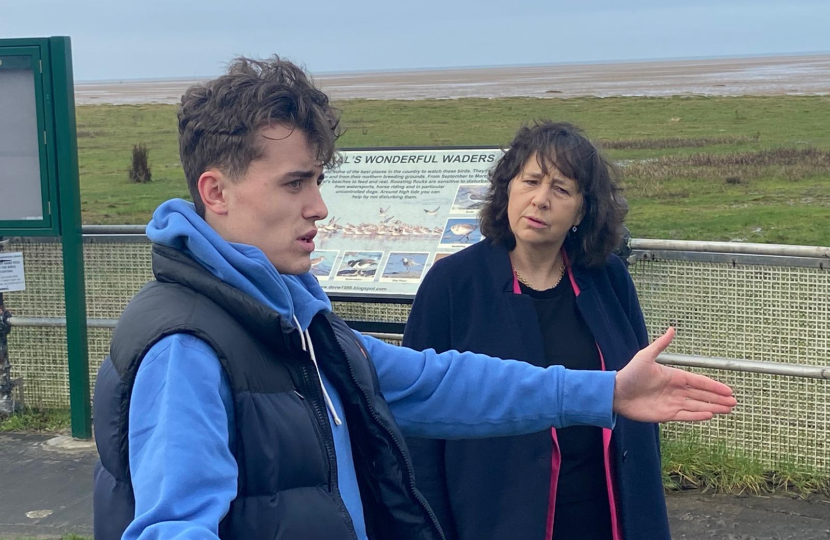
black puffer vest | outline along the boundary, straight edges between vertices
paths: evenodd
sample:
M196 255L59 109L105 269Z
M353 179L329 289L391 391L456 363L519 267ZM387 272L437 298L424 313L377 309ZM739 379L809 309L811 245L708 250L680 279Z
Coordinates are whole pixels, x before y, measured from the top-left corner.
M128 440L128 414L133 383L141 361L152 345L170 334L187 333L202 339L215 350L232 388L236 431L233 451L239 470L237 495L219 528L221 539L339 540L356 538L353 525L339 493L334 444L321 386L309 355L302 349L299 332L275 312L211 275L200 265L177 250L157 245L153 246L153 269L157 280L146 285L128 305L115 330L110 353L99 372L94 397L94 424L100 459L94 474L95 540L118 540L134 516L134 500L130 478ZM318 314L308 328L321 367L341 397L352 440L354 461L363 502L367 532L372 540L433 540L443 538L434 515L415 488L410 460L403 438L381 393L374 366L361 342L342 320L331 314Z

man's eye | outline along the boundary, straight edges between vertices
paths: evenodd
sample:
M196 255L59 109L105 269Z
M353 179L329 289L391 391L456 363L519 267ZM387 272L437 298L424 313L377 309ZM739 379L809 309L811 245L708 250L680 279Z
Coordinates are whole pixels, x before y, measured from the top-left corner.
M321 176L317 181L317 185L318 187L322 185L325 181L325 178Z
M290 188L294 189L298 189L300 188L302 184L302 180L295 180L293 181L292 181L287 184Z

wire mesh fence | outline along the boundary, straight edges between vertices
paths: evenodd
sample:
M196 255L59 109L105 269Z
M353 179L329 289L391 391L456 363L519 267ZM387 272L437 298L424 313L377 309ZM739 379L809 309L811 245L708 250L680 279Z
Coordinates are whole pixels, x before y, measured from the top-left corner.
M824 366L830 366L830 271L818 268L704 262L684 260L640 260L630 268L652 337L672 323L679 330L670 350L677 353ZM794 464L830 472L830 381L824 380L718 370L693 369L729 384L735 389L740 405L732 415L700 424L670 424L663 431L665 437L678 439L696 431L701 440L722 442L769 465Z
M630 268L652 338L672 323L679 331L670 351L676 353L823 366L830 366L830 269L783 264L748 264L687 260L678 251L678 256L667 255L656 258L637 258ZM732 385L741 403L733 415L701 424L670 424L663 429L665 438L680 438L696 432L700 440L723 443L772 466L787 463L830 473L830 380L730 371L695 369ZM149 244L143 237L88 237L84 246L88 318L117 318L130 298L152 277ZM68 408L66 337L64 328L17 327L8 337L13 377L23 378L26 405L41 408ZM6 306L18 317L64 317L62 268L60 244L43 239L14 240L8 250L24 252L27 291L5 294ZM401 304L334 302L334 310L344 318L357 321L405 322L410 306ZM91 381L108 351L111 329L89 328L89 345Z

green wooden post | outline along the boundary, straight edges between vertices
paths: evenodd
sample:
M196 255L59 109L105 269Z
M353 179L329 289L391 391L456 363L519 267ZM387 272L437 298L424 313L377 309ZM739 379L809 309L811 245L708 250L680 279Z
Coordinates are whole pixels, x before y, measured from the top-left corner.
M72 435L77 438L88 438L92 436L85 286L78 159L73 77L71 57L71 45L69 37L53 37L49 39L52 62L52 85L55 116L54 120L60 209L59 214L63 253L68 361Z

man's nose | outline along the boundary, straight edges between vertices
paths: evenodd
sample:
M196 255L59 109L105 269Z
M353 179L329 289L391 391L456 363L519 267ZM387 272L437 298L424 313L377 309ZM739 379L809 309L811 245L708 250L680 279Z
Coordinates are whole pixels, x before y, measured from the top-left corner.
M316 186L311 200L308 205L304 218L319 220L325 219L328 215L328 210L321 193L319 186Z

